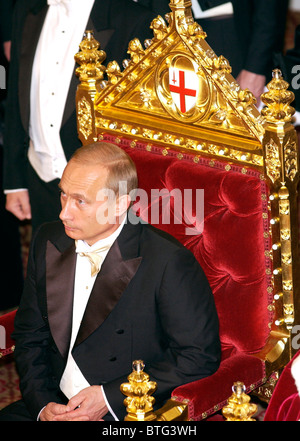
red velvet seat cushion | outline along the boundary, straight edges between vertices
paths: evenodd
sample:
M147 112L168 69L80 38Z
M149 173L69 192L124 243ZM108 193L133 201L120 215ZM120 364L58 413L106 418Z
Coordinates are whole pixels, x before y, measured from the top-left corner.
M261 380L265 375L264 365L259 359L250 355L239 352L231 355L222 361L219 369L212 375L203 379L184 385L180 386L173 391L172 396L176 397L179 401L188 400L189 414L189 419L194 420L200 420L208 417L222 408L226 403L228 398L232 393L233 381L242 381L246 387L246 393L250 392L252 388L261 385Z

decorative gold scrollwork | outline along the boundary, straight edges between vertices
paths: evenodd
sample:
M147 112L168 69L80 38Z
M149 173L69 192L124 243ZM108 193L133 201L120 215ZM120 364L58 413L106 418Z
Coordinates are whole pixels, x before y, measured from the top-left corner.
M119 64L115 61L112 61L108 63L106 71L108 79L111 84L116 84L122 75Z
M77 114L79 130L81 132L85 139L89 139L87 138L92 134L93 128L93 124L91 110L91 106L90 104L85 97L82 97L78 102Z
M168 33L168 28L164 20L161 16L159 16L153 20L149 28L153 30L154 37L154 41L157 40L162 40Z
M279 213L283 215L289 215L290 213L290 205L288 200L281 200L279 204Z
M280 163L279 148L277 144L275 143L273 139L269 139L271 140L265 145L266 158L265 162L266 162L267 173L269 177L273 183L279 179L280 177Z
M297 148L297 144L295 140L293 140L293 141L289 139L284 146L285 166L285 172L287 177L292 181L293 181L297 173L298 169L298 161L297 154L298 156Z
M137 64L141 59L144 55L145 53L140 42L138 38L134 38L136 39L131 40L128 47L128 52L130 55L131 61L135 64Z

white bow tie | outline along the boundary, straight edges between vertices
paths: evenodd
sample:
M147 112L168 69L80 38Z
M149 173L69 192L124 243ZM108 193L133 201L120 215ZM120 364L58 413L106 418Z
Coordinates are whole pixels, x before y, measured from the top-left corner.
M79 255L83 257L87 257L91 265L91 275L92 277L96 275L100 270L100 266L101 266L103 260L103 256L101 254L97 254L108 250L110 250L109 249L111 245L107 245L92 251L81 251L78 246L78 242L76 241L75 240L76 247L76 251Z

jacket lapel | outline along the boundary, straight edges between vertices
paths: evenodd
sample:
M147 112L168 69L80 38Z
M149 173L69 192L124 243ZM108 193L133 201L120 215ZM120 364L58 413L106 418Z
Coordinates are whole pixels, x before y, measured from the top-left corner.
M135 235L139 229L136 225L134 238L130 232L132 230L125 224L119 237L112 246L104 261L100 272L97 277L87 305L79 331L75 342L75 346L79 344L84 340L101 325L111 312L121 298L122 294L137 271L142 259L137 254L138 235Z
M32 70L35 53L41 31L48 8L47 4L45 0L40 0L35 2L25 19L23 30L23 36L21 44L19 67L19 78L20 110L22 123L26 131L28 130L30 109L30 94Z
M73 297L75 271L76 259L75 246L73 241L64 251L60 251L54 244L48 240L46 252L46 281L47 303L49 325L54 340L61 354L65 357L67 356L70 342L72 321Z

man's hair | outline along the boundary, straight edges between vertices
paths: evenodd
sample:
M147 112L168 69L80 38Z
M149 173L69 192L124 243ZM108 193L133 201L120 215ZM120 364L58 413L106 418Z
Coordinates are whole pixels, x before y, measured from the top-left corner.
M126 192L122 191L121 194L128 194L132 191L136 190L138 186L138 181L136 167L129 155L122 149L114 144L106 142L96 142L91 144L78 148L71 157L71 160L78 162L83 165L97 165L104 167L108 170L108 175L106 183L106 188L113 190L116 196L119 196L120 191L120 182L127 184Z

